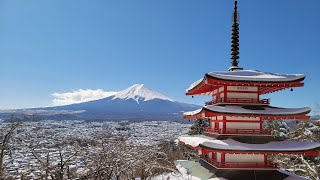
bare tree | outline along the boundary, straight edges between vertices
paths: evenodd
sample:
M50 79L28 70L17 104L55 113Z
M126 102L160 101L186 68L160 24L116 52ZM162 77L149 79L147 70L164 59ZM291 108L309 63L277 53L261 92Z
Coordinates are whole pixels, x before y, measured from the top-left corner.
M143 180L147 179L149 177L171 171L174 171L174 165L173 161L181 158L186 159L190 157L190 155L183 146L178 145L172 141L164 141L154 145L145 145L133 144L132 142L128 141L126 137L119 137L115 136L110 132L108 132L95 138L99 142L95 148L99 150L87 157L90 161L88 164L89 171L79 179L109 179L113 180L126 179L134 179L139 176Z
M6 164L4 164L4 160L5 156L9 151L10 154L10 143L17 129L21 124L21 122L12 122L7 126L0 129L0 179L4 178L4 176Z
M70 179L71 177L70 171L68 165L70 163L74 160L73 158L78 155L80 149L78 146L74 146L73 149L63 150L63 148L62 147L58 147L58 157L52 157L52 153L50 151L42 152L37 152L35 147L30 148L33 155L37 160L40 164L40 170L44 171L46 173L42 175L42 178L47 180L50 176L50 179L57 180L61 180L66 178ZM71 153L66 154L66 152L73 152L70 154ZM45 156L42 155L45 153Z

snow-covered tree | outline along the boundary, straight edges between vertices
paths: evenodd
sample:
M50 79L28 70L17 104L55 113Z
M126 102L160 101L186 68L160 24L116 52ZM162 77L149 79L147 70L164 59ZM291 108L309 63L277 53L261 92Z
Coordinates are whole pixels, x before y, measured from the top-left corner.
M204 119L198 119L200 118L196 119L194 123L191 127L188 133L190 135L203 134L203 129L204 127L208 127L209 125L208 120Z
M277 138L281 140L284 140L289 138L290 136L290 129L286 123L287 122L281 121L274 121L270 120L272 121L267 121L266 125L266 129L267 128L271 129L272 136Z
M138 177L143 180L149 177L165 173L165 172L174 171L174 160L190 157L189 152L184 146L181 146L172 141L162 141L154 145L143 145L133 144L127 141L128 137L122 137L114 135L111 133L104 133L94 138L97 142L94 148L96 150L90 155L86 157L87 170L81 173L80 179L109 179L113 180L126 179L134 179Z
M277 163L281 167L285 169L288 169L299 175L307 177L315 180L319 180L320 168L320 157L310 157L299 155L274 155L271 159ZM290 135L288 140L301 141L309 141L320 142L320 120L316 120L318 121L303 121L298 124L298 128L289 133L291 134Z
M320 142L320 120L315 120L317 121L304 121L299 123L298 127L293 133L293 137L292 139L296 140L305 141L309 141Z

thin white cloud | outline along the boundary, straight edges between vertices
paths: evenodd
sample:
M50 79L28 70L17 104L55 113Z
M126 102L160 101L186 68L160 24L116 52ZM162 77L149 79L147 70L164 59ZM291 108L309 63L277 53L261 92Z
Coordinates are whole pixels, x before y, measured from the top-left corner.
M57 106L73 104L91 101L100 99L111 96L117 93L118 92L107 91L101 90L103 89L98 89L94 90L90 89L82 90L84 89L79 89L79 90L71 92L63 93L53 93L52 95L54 98L52 102L53 107L54 106Z

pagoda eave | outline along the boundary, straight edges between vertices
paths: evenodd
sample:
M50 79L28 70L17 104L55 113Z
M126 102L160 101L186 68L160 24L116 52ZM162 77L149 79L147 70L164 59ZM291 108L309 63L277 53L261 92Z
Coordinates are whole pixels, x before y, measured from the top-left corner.
M303 81L305 78L305 76L297 77L293 79L279 78L270 78L272 79L266 78L252 79L248 78L248 79L240 77L236 79L219 77L213 76L212 73L206 73L205 75L205 79L207 79L209 84L211 83L209 82L223 82L238 83L236 84L243 83L256 83L268 85L269 84L275 83L277 84L290 83L294 84ZM245 71L251 71L249 70L242 70L246 73ZM238 71L236 72L240 72L242 71ZM254 77L256 76L251 76ZM229 71L228 73L230 73ZM227 75L226 77L228 77Z
M276 154L294 154L298 155L315 156L320 156L319 148L310 149L306 150L302 150L298 151L294 150L286 150L276 151L267 149L257 150L246 150L248 151L232 149L233 150L223 150L215 148L210 147L206 147L205 145L200 144L198 148L196 148L197 150L201 149L203 153L208 152L214 151L214 152L234 154L265 154L269 155Z
M300 81L304 81L304 78L298 79L294 81L283 81L279 82L275 81L274 82L252 81L240 81L226 80L212 77L207 74L206 74L204 78L200 81L200 80L194 84L191 88L187 89L186 95L210 95L214 94L212 92L222 86L250 86L259 87L259 94L266 94L291 88L298 87L303 87L304 83Z
M238 142L232 139L220 140L213 138L200 135L201 136L179 136L179 144L184 144L193 149L197 151L201 152L201 154L207 154L211 152L215 152L233 154L263 154L267 155L274 154L295 154L311 156L320 156L320 143L314 142L305 142L283 141L273 141L266 144L249 144Z
M212 117L223 116L244 117L259 117L263 120L271 120L288 119L309 120L310 116L305 115L307 114L311 111L310 108L301 108L293 109L297 111L295 112L285 112L286 109L281 112L282 108L265 107L269 109L266 110L278 110L278 114L277 112L268 111L264 112L260 110L245 110L246 113L241 112L241 108L238 113L237 111L232 109L228 109L227 107L221 107L213 105L209 107L220 108L217 110L224 108L223 110L226 109L225 112L218 111L214 109L209 109L208 107L204 107L201 109L192 112L188 112L184 113L184 118L187 119L202 118L206 118L211 119ZM287 109L290 110L292 109ZM215 120L218 121L220 120Z
M258 117L262 118L262 120L296 120L294 119L301 120L309 120L310 118L310 116L300 115L290 115L292 116L285 115L264 115L246 114L239 114L235 115L232 116L236 117ZM182 117L185 119L210 119L215 116L230 116L230 114L222 113L216 113L215 115L209 116L202 116L201 114L195 115L186 115ZM221 120L214 120L218 122ZM222 123L222 120L221 121Z
M255 150L257 151L251 150L247 150L247 151L232 149L229 150L212 148L213 147L208 147L204 145L200 144L199 145L195 147L184 142L179 140L179 144L182 144L186 146L195 151L201 151L203 155L204 154L207 154L211 152L225 153L232 154L261 154L268 155L281 154L285 154L311 156L320 156L320 150L319 152L320 147L312 149L296 151L297 150L288 150L274 151L265 149L263 150Z
M202 160L209 164L211 166L216 169L223 170L273 170L278 169L278 167L276 163L266 163L268 164L262 163L237 163L239 162L233 163L223 163L212 160L203 156L202 155L201 160Z

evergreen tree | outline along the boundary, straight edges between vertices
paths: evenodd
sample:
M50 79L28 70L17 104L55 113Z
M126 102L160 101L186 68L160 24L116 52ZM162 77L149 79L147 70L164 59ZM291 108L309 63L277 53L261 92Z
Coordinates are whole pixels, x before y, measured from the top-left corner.
M191 127L188 133L190 135L204 134L203 133L203 128L208 127L209 125L208 120L204 119L196 119L194 124Z
M281 121L268 121L266 127L267 125L267 128L271 129L272 135L273 136L281 140L284 140L290 138L290 129L286 123L287 122Z

